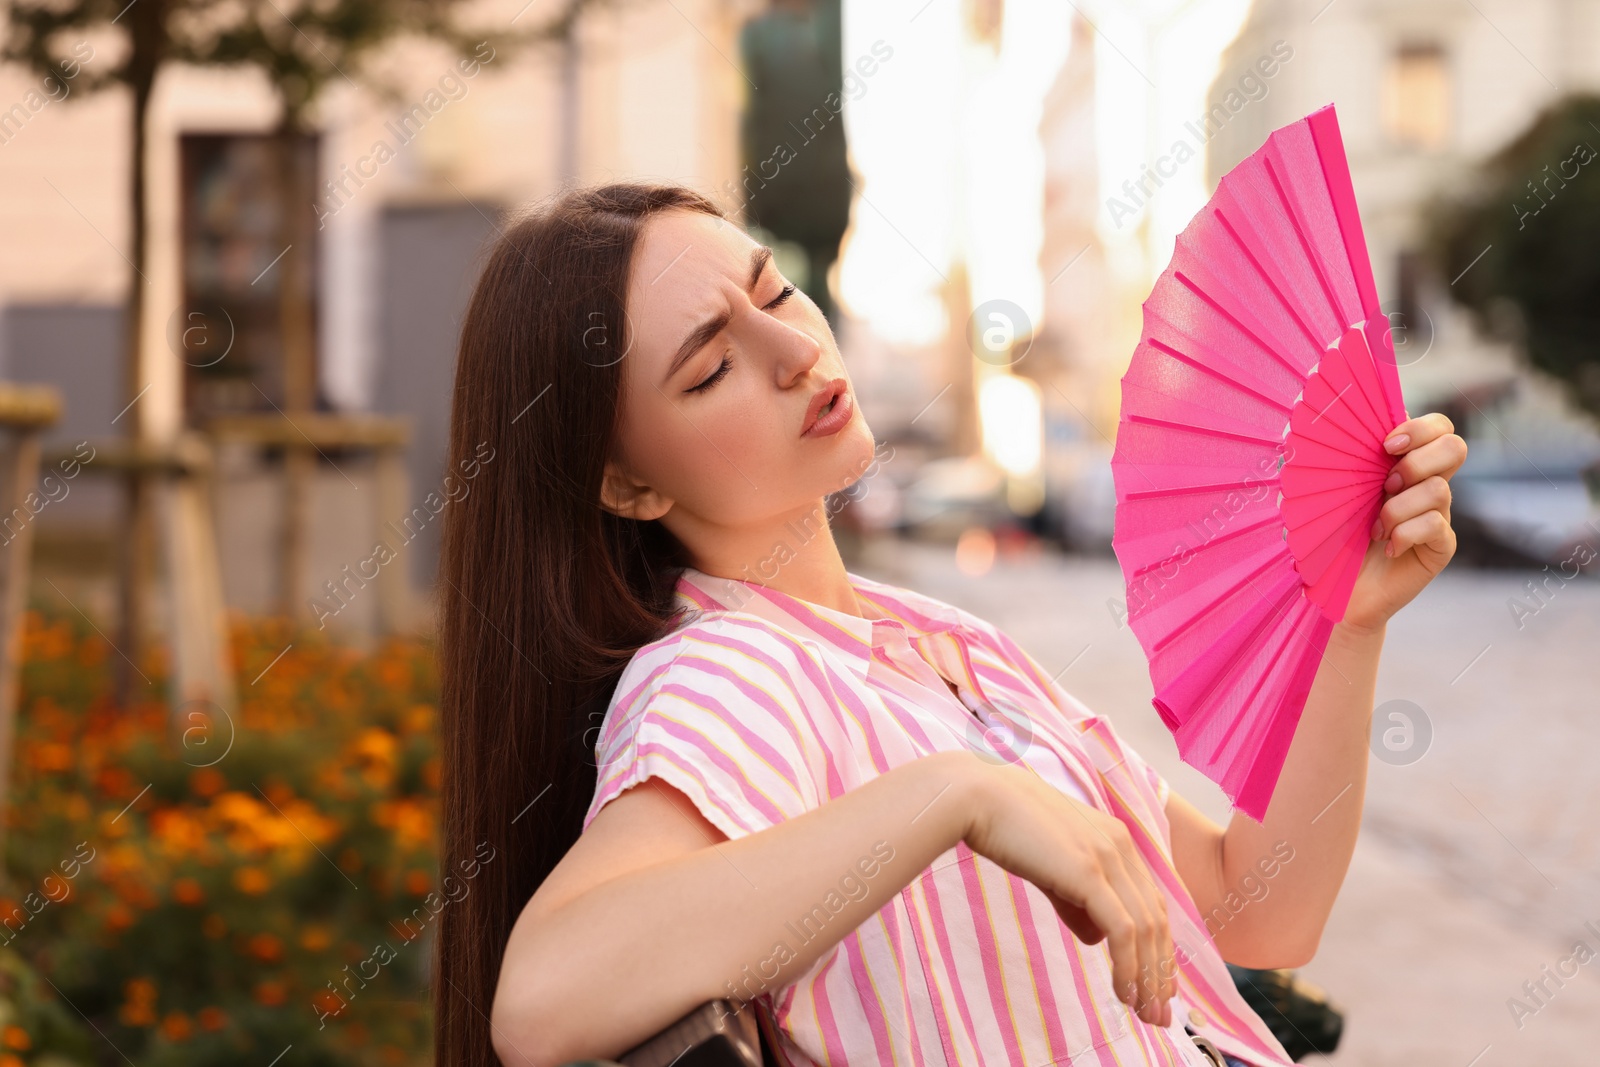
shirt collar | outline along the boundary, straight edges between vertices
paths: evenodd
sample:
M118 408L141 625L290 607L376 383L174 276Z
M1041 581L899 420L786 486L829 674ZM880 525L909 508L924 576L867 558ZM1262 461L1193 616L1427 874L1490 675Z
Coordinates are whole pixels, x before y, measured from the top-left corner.
M754 581L717 577L687 566L675 583L674 604L703 612L724 611L757 616L799 639L828 644L842 651L861 674L865 675L875 648L882 647L892 631L900 631L909 639L925 635L962 631L967 627L958 610L933 599L846 571L847 577L866 610L877 614L875 618L866 618L802 599Z

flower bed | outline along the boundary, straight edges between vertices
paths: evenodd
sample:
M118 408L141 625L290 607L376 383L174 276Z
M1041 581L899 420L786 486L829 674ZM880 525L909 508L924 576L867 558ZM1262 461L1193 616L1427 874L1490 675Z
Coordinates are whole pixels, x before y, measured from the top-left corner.
M13 954L27 990L0 990L0 1067L49 1063L52 1053L89 1064L268 1066L291 1048L282 1065L431 1063L427 987L434 917L445 902L436 891L436 671L430 645L395 639L364 653L278 621L238 621L231 635L240 705L230 716L202 704L170 709L160 653L138 667L149 683L131 707L110 698L115 649L79 615L27 615L6 860L8 883L0 892L0 951Z

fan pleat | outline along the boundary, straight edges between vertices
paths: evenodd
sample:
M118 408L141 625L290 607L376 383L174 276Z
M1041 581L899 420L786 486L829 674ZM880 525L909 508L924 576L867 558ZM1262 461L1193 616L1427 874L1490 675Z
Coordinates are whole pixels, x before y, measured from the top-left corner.
M1320 374L1314 374L1307 383L1303 399L1305 403L1313 412L1312 421L1328 423L1339 430L1349 445L1357 450L1356 454L1365 454L1371 442L1371 430L1342 398L1355 390L1353 384L1340 393Z
M1171 361L1161 361L1158 383L1152 387L1129 386L1138 396L1131 395L1125 400L1146 414L1132 417L1144 421L1156 418L1200 428L1220 431L1259 442L1274 451L1280 447L1283 427L1287 426L1289 409L1281 411L1226 390L1210 379L1203 379ZM1191 380L1198 386L1186 396L1180 391Z
M1278 560L1270 558L1266 564L1247 575L1232 592L1245 585L1250 585L1253 596L1242 610L1228 616L1229 622L1211 639L1206 655L1192 660L1163 688L1163 699L1180 725L1189 720L1197 709L1207 706L1207 699L1227 677L1230 670L1259 643L1252 641L1281 610L1282 606L1300 595L1301 580L1293 571L1280 569L1269 582L1264 592L1254 580ZM1157 642L1158 651L1164 642Z
M1297 464L1286 465L1278 480L1287 500L1284 510L1287 524L1293 529L1296 524L1291 519L1298 507L1311 498L1320 498L1323 494L1338 490L1349 490L1358 496L1370 493L1376 484L1380 486L1387 472L1366 470L1334 470L1323 468L1307 468Z
M1295 221L1295 231L1320 282L1319 291L1332 306L1341 325L1330 337L1330 341L1344 331L1342 327L1365 317L1358 289L1350 275L1351 264L1339 228L1331 194L1323 182L1286 181L1287 174L1312 174L1322 168L1317 149L1307 132L1297 131L1295 135L1279 141L1269 152L1264 164L1278 190L1286 209Z
M1303 606L1301 613L1311 618L1312 636L1305 637L1298 657L1286 658L1290 666L1287 680L1271 714L1259 717L1265 727L1264 734L1255 744L1247 770L1232 776L1235 801L1246 810L1265 810L1281 773L1283 763L1321 661L1333 622Z
M1245 217L1236 226L1226 210L1231 198L1231 188L1228 194L1221 195L1215 217L1220 228L1236 243L1245 262L1249 263L1282 312L1294 325L1311 349L1318 351L1325 349L1329 342L1284 294L1285 288L1293 290L1293 282L1287 279L1273 248L1274 242L1257 235ZM1292 231L1286 220L1272 219L1280 224L1280 229ZM1273 234L1281 242L1284 236L1281 232ZM1333 321L1331 312L1327 321ZM1326 321L1320 327L1326 329Z
M1151 348L1172 358L1188 368L1200 372L1221 382L1234 391L1256 400L1280 412L1286 417L1292 409L1290 404L1282 403L1242 382L1214 366L1207 366L1153 338L1146 340Z
M1185 248L1180 246L1174 257L1174 263L1183 262L1183 268L1174 272L1173 279L1185 286L1214 314L1220 316L1297 378L1302 378L1306 370L1291 357L1301 346L1288 344L1280 337L1276 345L1264 339L1273 336L1250 309L1238 298L1226 284L1216 279L1203 263Z
M1377 507L1368 507L1358 500L1353 504L1347 504L1339 509L1333 509L1316 520L1290 529L1288 541L1302 574L1306 575L1308 583L1315 581L1322 571L1314 566L1319 558L1318 553L1333 539L1340 539L1340 545L1352 540L1357 532L1367 533L1377 512Z
M1359 330L1350 330L1341 338L1340 343L1326 354L1317 372L1339 396L1349 398L1346 402L1368 436L1375 433L1381 436L1387 427L1377 405L1382 403L1375 375L1371 373L1371 355L1366 349L1364 334ZM1360 359L1352 358L1351 350L1359 347L1364 354ZM1355 368L1364 360L1368 374L1358 373Z
M1130 415L1128 421L1170 428L1202 435L1261 445L1275 450L1281 441L1275 439L1267 439L1256 436L1227 431L1200 425L1194 425L1142 415Z
M1286 459L1293 458L1296 467L1311 470L1362 470L1387 476L1392 468L1392 463L1386 463L1368 456L1356 456L1329 447L1321 442L1291 436L1286 447Z
M1308 402L1297 405L1290 418L1291 437L1320 440L1322 444L1357 459L1370 454L1367 439L1357 435L1360 429L1353 431L1340 424L1337 418L1323 418L1327 412L1326 401L1329 396L1326 385L1314 378L1308 381L1306 388L1308 393L1318 396L1322 403ZM1325 422L1326 426L1320 430L1315 427Z
M1137 578L1158 567L1164 567L1170 564L1177 565L1190 561L1197 553L1210 551L1234 538L1265 527L1279 525L1278 515L1273 512L1253 522L1234 528L1202 542L1193 548L1185 548L1139 566L1131 572L1131 577Z
M1167 298L1159 308L1146 301L1144 308L1146 337L1159 337L1162 342L1214 367L1236 380L1245 381L1260 392L1287 407L1291 407L1303 388L1304 376L1260 345L1256 339L1238 329L1232 322L1218 316L1186 286L1168 286ZM1136 350L1135 359L1142 357Z
M1369 530L1376 512L1374 508L1355 511L1346 516L1334 533L1310 545L1309 551L1298 550L1291 539L1291 548L1294 552L1297 567L1308 584L1316 584L1328 570L1340 562L1341 554L1357 544L1357 534Z

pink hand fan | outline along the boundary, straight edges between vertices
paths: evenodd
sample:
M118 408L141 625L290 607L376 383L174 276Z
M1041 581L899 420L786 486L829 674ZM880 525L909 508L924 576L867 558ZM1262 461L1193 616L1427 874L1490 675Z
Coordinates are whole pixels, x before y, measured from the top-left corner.
M1121 417L1112 464L1117 500L1113 544L1126 580L1128 622L1148 656L1157 710L1175 737L1181 757L1220 785L1236 807L1258 821L1263 818L1333 625L1342 618L1384 498L1382 486L1394 464L1381 442L1406 417L1386 315L1381 312L1335 112L1331 104L1269 135L1264 145L1223 177L1214 195L1178 237L1172 259L1143 305L1143 334L1122 381Z

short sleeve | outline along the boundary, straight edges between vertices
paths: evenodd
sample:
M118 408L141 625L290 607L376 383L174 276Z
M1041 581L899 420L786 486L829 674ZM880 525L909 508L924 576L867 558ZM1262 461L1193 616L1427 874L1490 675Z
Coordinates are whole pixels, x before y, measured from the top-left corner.
M620 676L596 746L597 788L582 825L586 829L606 803L633 785L655 776L686 795L706 819L732 840L777 824L820 805L818 740L806 712L804 672L794 642L762 623L721 617L694 622L639 650Z

